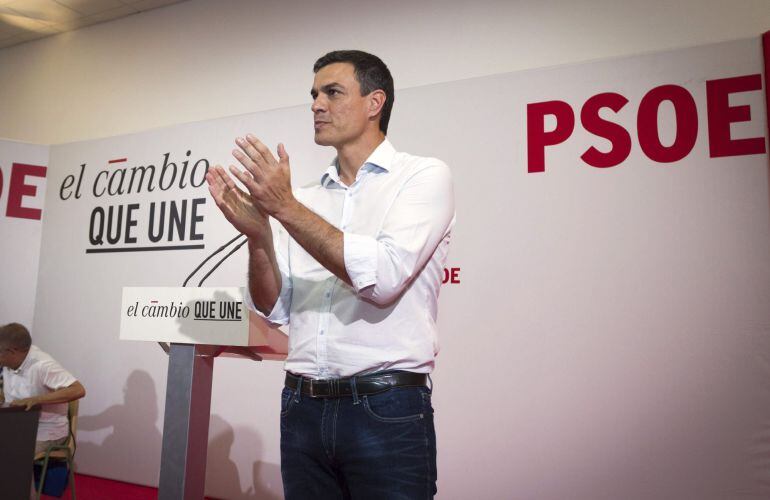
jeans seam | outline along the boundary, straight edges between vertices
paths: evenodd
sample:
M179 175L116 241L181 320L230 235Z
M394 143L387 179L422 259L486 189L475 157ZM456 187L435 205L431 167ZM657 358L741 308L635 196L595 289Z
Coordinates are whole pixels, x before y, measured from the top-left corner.
M430 465L430 457L431 453L429 448L430 446L428 435L428 427L427 422L423 422L424 451L425 451L426 480L426 485L425 483L426 491L426 499L431 500L431 483L432 471ZM423 392L423 411L427 413L429 411L425 407L426 400Z
M332 459L334 455L329 453L329 449L326 437L327 433L326 427L327 417L327 409L330 399L323 399L323 406L321 422L321 442L323 449L324 453L328 459Z
M290 393L287 404L285 410L281 411L280 416L283 417L287 416L289 412L293 405L294 399L294 395L291 391Z
M301 393L303 378L301 377L300 376L297 382L297 386L295 390L294 396L295 402L299 403L300 401Z
M430 500L434 498L437 478L437 470L435 458L436 454L435 443L435 431L433 417L433 410L431 400L432 387L422 394L423 398L423 410L430 419L430 423L426 418L423 423L423 429L425 441L425 445L426 469L427 473L426 482L426 498ZM431 449L431 440L429 436L429 430L433 428L434 438L433 443L434 445Z
M412 422L424 419L424 411L416 414L403 417L383 417L376 414L370 407L367 395L364 395L362 399L364 408L366 413L371 417L376 420L385 423L399 423Z
M340 403L340 398L335 398L335 406L333 419L332 424L332 441L331 445L332 451L332 459L336 454L336 432L338 412Z

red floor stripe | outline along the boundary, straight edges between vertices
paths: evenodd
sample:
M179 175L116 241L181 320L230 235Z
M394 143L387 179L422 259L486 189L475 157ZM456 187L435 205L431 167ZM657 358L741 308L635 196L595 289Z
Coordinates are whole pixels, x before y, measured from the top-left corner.
M76 492L77 500L155 500L159 497L157 488L145 486L92 476L81 474L75 474ZM71 498L69 486L67 487L60 499L67 499ZM57 497L42 495L41 498L48 500L57 500ZM208 497L207 500L215 500Z

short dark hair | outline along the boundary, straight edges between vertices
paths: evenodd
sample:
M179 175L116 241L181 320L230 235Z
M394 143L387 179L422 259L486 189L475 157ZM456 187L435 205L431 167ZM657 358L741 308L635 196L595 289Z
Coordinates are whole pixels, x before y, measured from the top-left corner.
M13 348L24 351L29 349L31 345L31 337L29 332L26 327L18 323L11 323L0 327L0 346L8 348Z
M354 66L356 78L360 86L361 95L365 96L375 90L382 90L387 95L381 113L379 128L386 135L394 100L394 85L392 76L388 68L382 60L376 56L359 50L338 50L327 53L316 61L313 67L314 74L322 68L332 63L349 63Z

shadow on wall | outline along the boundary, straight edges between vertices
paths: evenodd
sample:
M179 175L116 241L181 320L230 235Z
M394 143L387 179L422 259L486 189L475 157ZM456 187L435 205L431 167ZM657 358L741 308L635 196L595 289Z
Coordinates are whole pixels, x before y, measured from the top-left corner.
M149 373L136 369L129 376L123 389L124 397L123 404L113 405L97 415L80 415L78 422L78 431L97 431L111 428L113 432L99 444L79 439L76 457L90 464L97 464L96 468L89 468L88 472L100 476L132 483L157 487L159 477L162 442L155 384ZM259 461L263 451L261 439L253 429L241 426L236 430L226 421L218 415L212 415L210 423L206 481L206 494L212 497L236 500L243 499L277 500L283 498L283 492L279 465ZM242 490L238 467L231 457L236 433L238 437L238 447L244 450L247 457L257 459L252 464L252 478L253 484Z
M76 457L87 457L87 462L104 467L97 472L110 478L138 484L157 486L159 471L162 439L158 424L158 410L155 384L149 373L136 369L129 376L123 389L124 399L122 404L113 406L96 415L81 415L78 420L78 431L95 431L110 428L114 431L99 444L79 440Z
M237 466L231 457L236 432L230 424L217 415L212 415L210 423L206 478L206 496L238 500L242 499L277 500L283 498L282 486L279 466L275 464L263 463L258 459L262 452L262 444L259 435L251 429L242 427L237 429L239 447L246 450L248 456L257 458L252 467L252 477L253 483L243 491Z
M198 312L196 312L196 303L202 302L198 300L191 300L186 303L184 307L190 311L189 317L185 318L178 318L176 321L180 333L191 339L192 343L212 343L211 338L212 324L216 325L217 323L211 323L211 321L195 321L194 319L198 317ZM216 303L241 302L230 294L220 290L215 292L211 300ZM220 311L202 312L201 318L217 318ZM242 308L247 315L245 304Z

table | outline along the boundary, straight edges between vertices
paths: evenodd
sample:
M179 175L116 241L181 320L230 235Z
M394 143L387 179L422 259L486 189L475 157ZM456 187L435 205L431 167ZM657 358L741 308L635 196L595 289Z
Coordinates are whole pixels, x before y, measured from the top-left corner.
M3 450L0 454L0 491L3 499L12 500L29 500L32 477L35 446L40 410L39 406L27 411L22 407L15 407L3 402L0 406L0 446Z

